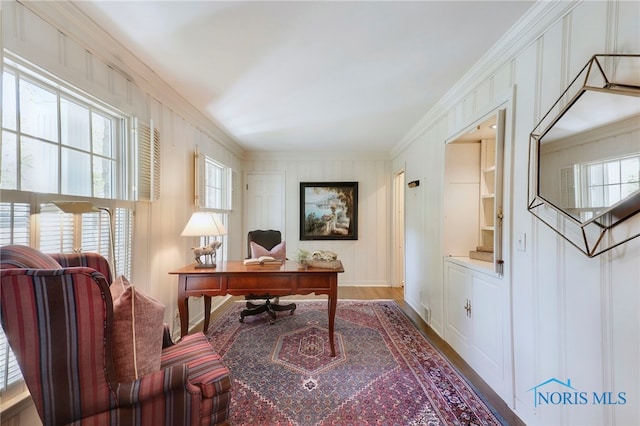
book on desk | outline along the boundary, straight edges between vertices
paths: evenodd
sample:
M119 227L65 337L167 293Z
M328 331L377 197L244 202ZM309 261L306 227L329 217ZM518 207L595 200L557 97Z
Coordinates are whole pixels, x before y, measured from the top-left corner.
M261 256L257 258L252 258L246 259L243 261L244 265L280 265L284 262L281 260L276 259L270 256Z

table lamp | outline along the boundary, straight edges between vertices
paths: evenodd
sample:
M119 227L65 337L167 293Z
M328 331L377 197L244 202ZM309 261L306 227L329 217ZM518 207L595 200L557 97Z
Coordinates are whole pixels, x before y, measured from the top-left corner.
M180 236L191 237L212 237L226 235L226 230L224 226L214 214L205 212L194 212L182 232ZM196 263L196 268L216 268L215 260L217 250L221 245L220 241L215 240L202 247L193 247L192 250L194 252ZM206 258L204 264L201 259L202 255Z

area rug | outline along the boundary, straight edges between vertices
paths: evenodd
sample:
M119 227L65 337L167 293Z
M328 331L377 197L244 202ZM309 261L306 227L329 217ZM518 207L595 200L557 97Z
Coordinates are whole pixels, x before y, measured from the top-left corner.
M230 423L234 425L490 425L502 424L501 420L404 314L394 300L370 301L338 300L335 327L336 358L330 356L326 299L309 301L295 301L298 306L294 314L279 313L276 323L270 324L267 314L245 318L243 323L239 322L240 312L244 307L242 302L236 302L210 325L207 335L212 345L232 372L232 384Z

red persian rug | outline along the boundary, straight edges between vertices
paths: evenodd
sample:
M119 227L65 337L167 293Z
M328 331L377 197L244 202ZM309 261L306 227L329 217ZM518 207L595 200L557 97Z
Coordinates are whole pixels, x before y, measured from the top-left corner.
M457 372L405 315L394 301L370 301L338 300L335 329L336 357L330 357L326 300L296 301L297 308L294 314L280 313L276 322L270 325L267 314L245 318L241 324L239 318L243 303L237 302L212 323L207 334L213 346L222 356L232 375L231 425L498 425L503 423Z

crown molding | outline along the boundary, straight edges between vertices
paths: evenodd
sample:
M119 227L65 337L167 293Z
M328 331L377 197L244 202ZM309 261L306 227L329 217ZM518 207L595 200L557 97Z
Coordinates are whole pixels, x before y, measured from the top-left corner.
M242 161L263 161L267 160L276 161L354 161L360 160L369 161L392 161L389 152L375 151L340 151L336 152L316 151L246 151Z
M243 158L244 150L237 142L215 123L205 116L201 112L128 49L116 40L94 20L89 17L76 6L73 1L15 1L28 9L53 26L59 31L76 42L93 55L124 76L134 84L155 98L176 113L184 118L231 152L239 158ZM162 86L162 90L157 89Z
M511 29L504 34L488 52L483 55L480 59L412 128L390 152L391 156L395 157L423 134L433 125L435 121L441 118L474 88L490 77L503 66L517 57L518 53L525 49L550 27L581 3L581 1L540 1L534 4L525 15L518 20Z

